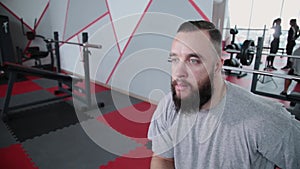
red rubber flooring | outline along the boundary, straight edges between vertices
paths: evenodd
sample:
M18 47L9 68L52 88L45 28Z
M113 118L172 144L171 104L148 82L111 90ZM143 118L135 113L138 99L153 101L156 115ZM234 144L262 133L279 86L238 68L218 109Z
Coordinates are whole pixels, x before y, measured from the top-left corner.
M129 97L130 101L123 101L126 96L120 93L114 95L119 97L118 104L119 110L114 107L110 89L102 86L91 84L96 87L92 91L97 100L104 102L105 106L96 117L90 116L89 112L94 110L88 110L87 113L74 110L72 99L68 99L60 100L45 104L14 111L9 114L9 120L1 121L0 130L0 168L10 169L53 168L120 168L120 166L130 168L149 168L150 161L152 153L148 145L147 134L150 120L156 106L138 99ZM55 81L39 78L26 78L16 82L13 89L13 93L10 105L12 106L30 102L39 99L46 99L55 97L53 93L57 88ZM6 91L7 85L3 83L0 87L1 91L0 102L2 104ZM117 150L111 149L111 151L105 142L109 142L115 146ZM101 137L97 140L91 133L95 132Z

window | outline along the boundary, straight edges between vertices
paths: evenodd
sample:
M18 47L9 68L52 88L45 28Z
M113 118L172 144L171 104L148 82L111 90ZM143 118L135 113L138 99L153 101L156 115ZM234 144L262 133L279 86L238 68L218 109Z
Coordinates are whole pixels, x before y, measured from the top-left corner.
M300 15L299 0L228 0L228 1L230 28L234 28L236 25L240 32L236 36L236 43L243 43L243 41L247 39L251 39L256 41L258 36L262 36L264 32L264 28L266 28L265 33L265 38L264 45L269 45L272 39L272 36L269 30L271 28L273 20L279 17L283 19L281 24L282 28L282 34L280 42L280 47L285 47L287 32L290 26L288 21L292 18L296 18L299 26L300 19Z

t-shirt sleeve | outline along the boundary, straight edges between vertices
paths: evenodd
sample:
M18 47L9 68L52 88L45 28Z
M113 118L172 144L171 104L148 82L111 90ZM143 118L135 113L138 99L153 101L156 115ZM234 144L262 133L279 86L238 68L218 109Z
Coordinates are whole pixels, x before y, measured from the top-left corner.
M152 150L154 154L165 158L174 158L174 151L172 141L172 137L169 130L168 120L167 115L168 117L168 112L167 106L165 103L165 101L161 101L158 105L156 110L152 118L148 132L148 137L152 142Z
M265 125L261 128L262 134L259 141L258 151L265 157L281 168L290 169L300 168L300 122L294 119L292 115L288 119L280 121L276 124L270 125ZM268 121L264 124L270 124Z

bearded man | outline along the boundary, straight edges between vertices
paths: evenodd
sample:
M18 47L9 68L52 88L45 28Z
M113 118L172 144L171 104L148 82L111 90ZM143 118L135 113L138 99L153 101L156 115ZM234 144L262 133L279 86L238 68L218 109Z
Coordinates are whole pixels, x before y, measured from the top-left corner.
M223 61L221 57L221 33L211 22L203 21L189 21L180 25L171 47L169 61L172 65L172 78L171 87L172 91L163 98L158 105L151 122L148 133L148 137L152 142L153 157L151 163L151 169L230 169L272 169L276 166L291 169L300 168L300 123L279 103L255 95L223 79L222 70Z

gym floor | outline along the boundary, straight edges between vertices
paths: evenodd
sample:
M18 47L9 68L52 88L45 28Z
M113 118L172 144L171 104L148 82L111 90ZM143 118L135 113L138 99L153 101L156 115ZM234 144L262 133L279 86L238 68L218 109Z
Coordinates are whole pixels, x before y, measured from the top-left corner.
M78 103L69 98L41 105L38 105L16 111L11 112L11 119L5 122L0 119L0 168L7 169L31 169L35 168L56 169L97 169L144 169L148 169L151 158L151 143L146 139L150 119L156 107L156 106L142 100L120 93L99 85L95 85L93 92L97 102L104 102L105 106L98 111L90 110L81 112L74 109L74 104L78 105ZM54 97L53 91L57 90L57 81L29 76L24 77L20 77L18 81L14 86L12 100L10 105L15 106L35 101ZM274 79L262 81L258 84L258 89L280 93L283 88L283 79L272 78ZM249 90L251 86L252 75L250 74L242 78L238 78L233 75L224 75L224 78ZM0 87L0 101L1 107L7 87L7 79L1 76ZM276 72L281 73L287 73L279 68L284 67L285 58L275 58L275 65L278 69ZM297 84L294 81L290 89L300 91ZM282 103L290 110L289 102L285 101L275 100Z

